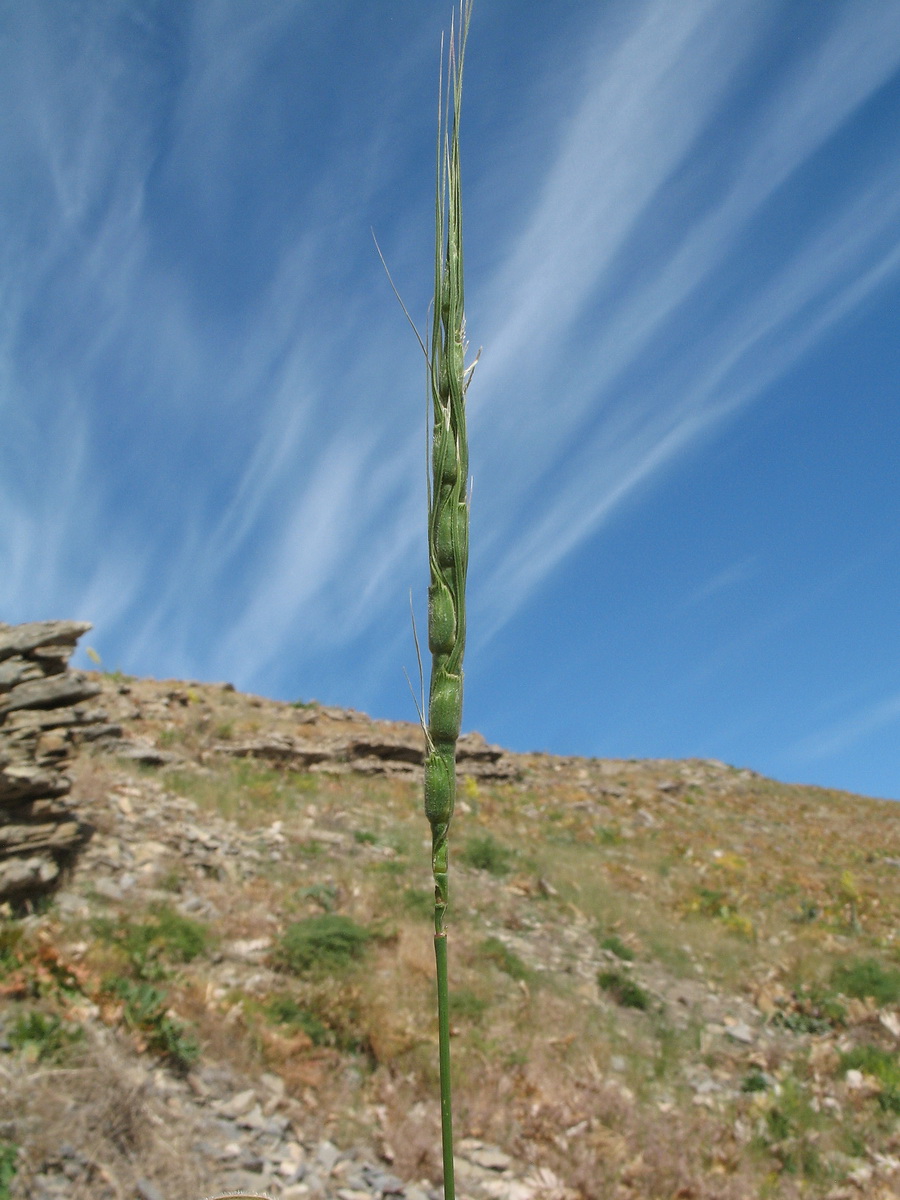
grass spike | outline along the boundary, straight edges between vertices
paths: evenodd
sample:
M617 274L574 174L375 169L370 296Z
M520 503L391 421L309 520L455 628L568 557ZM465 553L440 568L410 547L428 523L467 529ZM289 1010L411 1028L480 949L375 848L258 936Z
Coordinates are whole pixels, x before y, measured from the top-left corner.
M463 692L463 660L466 634L465 603L469 524L469 477L465 397L472 370L466 368L459 136L464 57L471 13L471 0L461 0L458 20L452 19L447 56L447 81L443 76L444 48L442 39L436 171L434 295L429 363L431 467L428 492L428 541L429 561L428 638L432 661L427 722L424 791L425 813L431 827L434 888L434 940L437 983L444 1200L455 1198L450 1067L450 1032L446 916L449 899L448 874L448 840L456 789L456 744L460 732Z

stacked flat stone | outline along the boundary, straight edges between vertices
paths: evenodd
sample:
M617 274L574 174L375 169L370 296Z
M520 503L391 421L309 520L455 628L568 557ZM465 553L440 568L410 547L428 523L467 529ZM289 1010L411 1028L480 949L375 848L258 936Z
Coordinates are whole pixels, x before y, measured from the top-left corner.
M22 902L49 890L90 832L63 800L72 783L65 771L73 747L84 733L97 731L104 715L84 704L101 689L83 674L68 670L68 662L79 637L91 627L89 623L70 621L45 621L12 626L0 623L0 901Z

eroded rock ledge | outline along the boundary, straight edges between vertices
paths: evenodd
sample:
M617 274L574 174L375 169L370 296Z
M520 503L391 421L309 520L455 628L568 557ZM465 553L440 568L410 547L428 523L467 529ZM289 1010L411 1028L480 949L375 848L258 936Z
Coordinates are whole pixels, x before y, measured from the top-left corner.
M72 621L45 621L12 626L0 623L0 901L20 902L50 889L64 864L91 833L63 800L72 785L66 769L76 743L104 728L105 714L85 703L101 691L86 675L68 670L69 660L79 637L91 627L89 623Z
M308 737L302 738L284 734L273 734L237 744L219 743L215 748L217 752L240 757L251 757L297 770L411 777L420 772L424 758L424 737L418 726L381 723L372 722L372 733L350 736L336 736L313 725ZM461 736L457 748L458 773L478 779L498 781L517 777L518 772L512 759L501 748L488 744L481 734L474 732Z

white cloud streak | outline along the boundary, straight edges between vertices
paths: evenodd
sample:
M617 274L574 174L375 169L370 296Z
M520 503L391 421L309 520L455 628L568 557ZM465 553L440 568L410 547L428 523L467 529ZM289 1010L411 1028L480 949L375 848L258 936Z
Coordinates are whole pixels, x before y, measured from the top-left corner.
M900 691L864 708L851 716L801 740L785 750L782 757L786 760L808 762L825 760L836 756L884 729L897 724L900 733Z
M820 227L812 227L780 264L713 317L710 329L701 325L706 290L721 285L716 274L740 249L766 205L900 65L900 15L877 4L844 7L822 41L790 69L757 113L728 189L701 218L686 223L680 246L655 264L639 260L641 220L652 221L664 181L696 155L699 139L710 132L734 76L766 29L767 6L732 6L723 24L721 4L647 7L635 31L610 62L598 47L585 78L593 80L569 125L531 221L490 291L486 309L504 313L503 325L487 331L475 423L488 448L481 469L498 486L479 487L480 502L490 495L483 523L486 575L479 611L485 637L496 631L532 593L623 501L785 372L802 353L897 271L900 176L894 163ZM605 305L608 315L589 337L576 330L589 298L624 278L624 293ZM672 347L672 329L683 320L692 342ZM620 265L631 255L634 283Z

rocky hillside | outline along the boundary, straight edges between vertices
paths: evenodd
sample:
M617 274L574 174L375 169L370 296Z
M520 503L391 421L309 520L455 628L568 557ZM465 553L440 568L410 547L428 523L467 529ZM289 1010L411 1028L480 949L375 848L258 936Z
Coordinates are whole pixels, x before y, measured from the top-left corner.
M91 736L74 747L68 803L84 833L82 848L49 901L9 904L0 932L0 1197L189 1200L235 1190L286 1199L439 1196L439 1148L427 826L419 811L420 730L310 703L283 704L237 693L230 686L131 679L91 674ZM450 930L459 1200L742 1200L759 1197L900 1197L900 808L890 803L779 783L711 761L631 762L507 754L473 734L464 741L452 855Z

